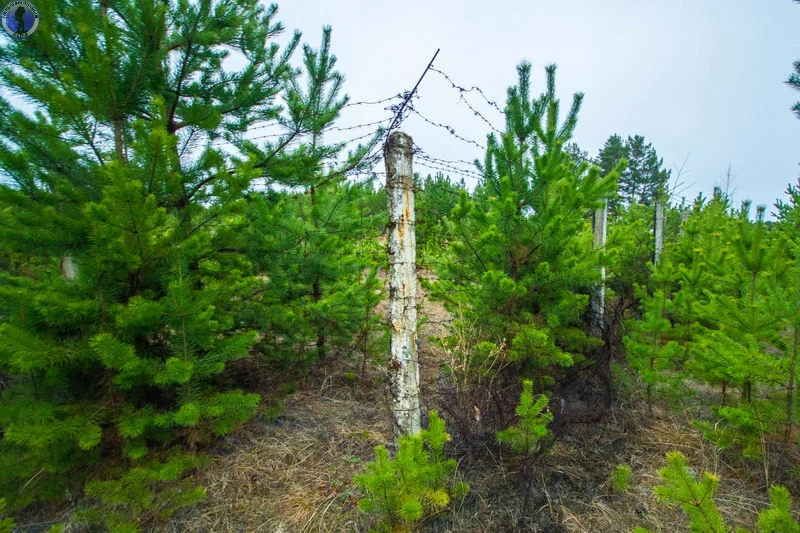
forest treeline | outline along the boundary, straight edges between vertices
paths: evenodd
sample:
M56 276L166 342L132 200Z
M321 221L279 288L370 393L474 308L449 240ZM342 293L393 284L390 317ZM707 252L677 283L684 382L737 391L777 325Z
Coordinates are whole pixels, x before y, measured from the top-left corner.
M0 499L12 514L51 502L86 497L73 520L118 531L137 531L204 497L185 475L205 463L203 451L247 420L271 421L290 385L320 363L342 358L362 380L368 367L386 364L388 329L375 308L385 297L381 269L385 267L386 194L369 170L387 134L382 128L358 145L328 140L349 100L326 27L317 48L295 33L280 47L277 8L251 0L137 1L44 0L39 30L27 40L6 40L0 54L0 84L14 99L0 99L0 315ZM424 440L396 456L408 462L394 467L386 455L363 482L364 490L430 463L437 488L404 495L386 505L399 524L422 520L468 489L445 481L455 467L443 458L445 420L455 442L512 447L526 476L565 425L600 418L626 390L615 388L615 375L635 372L646 401L689 410L708 439L749 468L766 488L775 483L798 488L797 361L800 332L800 185L790 186L767 222L767 207L735 204L721 188L686 203L671 195L674 181L654 148L641 135L613 134L593 158L571 142L583 101L582 93L563 106L556 93L556 68L548 65L542 78L524 61L504 103L504 131L486 135L486 152L475 155L480 181L472 188L443 174L415 176L418 262L436 275L425 287L456 317L441 346L453 354L446 394L439 395ZM665 251L654 266L653 218L657 203L666 205ZM609 210L607 244L600 250L593 245L592 216L606 204ZM599 325L588 304L601 283L601 265L606 269L605 313ZM278 133L257 142L244 134L268 124ZM234 71L224 64L234 54L244 66Z

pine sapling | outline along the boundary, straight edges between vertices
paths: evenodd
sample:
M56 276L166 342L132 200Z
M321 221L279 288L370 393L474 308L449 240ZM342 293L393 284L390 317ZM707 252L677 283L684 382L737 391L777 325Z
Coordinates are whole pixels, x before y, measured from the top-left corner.
M379 446L375 447L376 460L366 465L366 473L355 477L355 484L365 490L367 496L359 501L360 508L365 512L376 515L379 521L378 531L404 532L413 530L415 525L447 508L451 501L463 499L470 487L464 482L454 482L453 478L457 465L455 459L445 459L444 445L451 438L445 431L445 424L436 411L430 411L429 427L415 436L401 438L395 458L391 459L385 447Z
M98 503L93 507L76 512L76 520L88 524L102 524L115 533L138 533L141 526L158 519L168 519L179 509L192 505L202 500L205 495L205 488L193 487L188 479L182 479L187 472L201 466L206 461L201 457L185 454L175 454L164 461L153 461L136 466L126 471L116 479L92 481L86 485L86 496L97 499Z
M547 411L548 398L544 395L533 397L533 380L524 380L519 404L516 408L516 413L519 418L518 422L514 425L497 433L498 442L510 445L522 463L517 472L517 488L521 493L523 501L523 509L527 511L533 478L531 470L537 458L547 447L551 440L551 433L547 427L553 417L551 413Z
M10 517L0 518L0 533L11 533L15 527L15 523L14 519ZM0 515L2 514L6 506L6 500L0 497Z
M549 399L543 395L534 398L533 391L533 381L524 379L520 401L516 409L516 413L519 418L517 424L499 432L497 436L498 442L510 445L516 454L528 457L533 457L543 450L551 434L547 426L554 416L546 410Z
M663 483L653 489L660 502L669 505L679 504L689 519L689 528L692 533L725 533L735 530L726 525L714 499L720 478L706 471L699 482L681 452L674 451L667 454L667 465L658 471ZM757 519L757 533L800 533L800 525L793 519L791 510L792 500L788 490L781 485L773 485L769 490L770 506L759 513ZM649 529L638 527L632 533L652 533ZM736 533L751 533L745 528L735 528Z
M630 483L632 471L630 466L626 465L617 465L612 473L610 481L612 490L616 494L624 494L628 492L630 488Z
M696 481L695 476L686 463L685 457L679 452L674 451L667 454L667 465L658 471L663 483L652 489L661 503L680 505L689 518L691 531L695 533L728 533L722 517L714 501L714 497L720 478L706 471L700 481Z
M792 498L789 492L785 487L778 485L773 485L770 489L769 493L770 501L770 507L760 512L758 519L758 526L761 533L800 533L800 525L795 521L791 515Z

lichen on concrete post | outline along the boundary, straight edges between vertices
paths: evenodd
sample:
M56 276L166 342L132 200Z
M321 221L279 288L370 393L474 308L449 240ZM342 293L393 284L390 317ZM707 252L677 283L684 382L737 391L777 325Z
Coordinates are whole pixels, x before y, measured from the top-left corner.
M401 132L395 132L389 138L384 148L389 221L387 226L388 235L389 291L390 300L389 319L391 330L390 359L388 367L392 390L395 436L416 435L421 429L420 417L419 376L416 327L417 323L416 300L416 252L412 154L413 142L411 137Z
M605 296L605 284L606 276L605 265L601 262L600 269L600 281L592 295L591 301L592 315L592 332L595 337L602 337L604 320ZM603 206L595 211L593 218L593 248L596 250L604 250L606 245L607 235L607 204L604 202Z

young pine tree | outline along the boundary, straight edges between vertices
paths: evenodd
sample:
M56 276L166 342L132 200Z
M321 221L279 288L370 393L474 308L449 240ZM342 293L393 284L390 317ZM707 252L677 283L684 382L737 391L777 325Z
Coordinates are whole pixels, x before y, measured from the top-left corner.
M641 321L633 321L631 341L653 339L655 333L675 345L670 364L662 368L655 364L653 374L643 362L656 361L661 351L654 345L648 349L642 341L629 344L631 362L640 357L638 367L650 386L662 386L678 376L688 378L684 392L696 390L691 381L704 383L720 391L716 403L696 424L720 447L761 462L766 478L785 475L788 470L786 462L796 441L795 389L798 346L798 288L797 226L794 222L793 197L788 204L779 204L779 221L774 230L764 221L764 208L758 209L755 219L750 219L747 202L739 211L731 211L728 199L718 191L708 203L700 197L682 228L684 233L667 251L663 264L675 272L665 287L656 286L651 295L641 298L646 313ZM650 309L659 309L658 315L667 321L654 322ZM659 323L664 327L663 331L655 327Z
M591 253L591 232L585 216L614 192L617 171L600 180L598 168L584 162L577 166L563 148L575 129L583 95L577 94L563 122L559 120L559 102L555 93L555 66L547 67L547 91L537 98L531 98L530 65L525 62L518 67L519 82L509 89L506 107L506 130L501 136L489 135L485 162L479 167L485 177L470 200L464 192L448 223L451 239L446 262L437 271L441 281L435 283L434 292L479 329L483 340L506 348L508 358L516 362L516 369L536 381L537 386L548 383L554 367L570 365L596 342L585 334L581 317L588 305L590 289L599 276L598 255Z
M283 122L288 132L303 131L300 142L276 160L268 190L261 194L254 194L239 234L248 256L270 281L271 290L264 296L266 309L259 319L262 329L269 331L265 344L271 356L290 362L308 362L326 357L331 348L349 344L359 327L368 296L364 283L364 272L373 266L372 257L359 248L361 240L374 240L374 214L364 213L362 200L371 193L371 182L359 185L347 182L348 173L356 169L381 135L380 129L368 144L359 146L340 160L345 143L327 143L327 134L349 99L342 93L343 75L335 69L336 57L330 53L330 28L325 28L320 50L304 47L304 72L302 78L293 79L286 92L288 116Z
M551 422L553 417L547 408L549 400L547 396L541 395L534 398L533 391L533 382L529 380L524 380L519 402L515 410L519 421L514 425L498 432L497 437L498 442L510 445L514 452L521 456L529 458L536 456L539 452L546 448L547 442L552 435L547 426Z
M375 448L376 460L366 465L366 473L355 477L355 483L366 492L366 497L358 502L363 511L377 515L379 522L379 531L402 532L413 532L419 523L447 508L451 501L464 498L470 488L466 483L453 481L457 464L456 460L445 458L444 447L450 437L445 431L445 424L436 411L431 411L428 429L423 429L418 435L401 438L395 459L390 458L387 450L382 445Z
M784 325L775 311L779 310L769 296L769 287L780 283L784 263L778 257L783 247L768 230L764 221L764 208L759 208L755 222L748 220L748 203L739 211L736 221L728 226L727 239L732 256L726 274L721 280L720 290L712 295L703 312L707 322L714 326L706 330L698 346L695 368L703 374L715 374L725 382L741 391L740 398L723 398L723 403L716 410L721 422L704 424L707 435L723 447L737 447L747 456L760 458L763 453L764 437L780 432L777 425L780 414L774 402L764 397L758 390L782 380L780 359L770 351L781 334L779 327Z
M794 70L787 80L786 83L792 88L796 90L800 90L800 61L794 61L793 66ZM791 109L798 118L800 118L800 102L796 102L791 108Z
M667 376L667 372L676 368L676 361L680 353L680 346L673 338L672 326L669 316L673 303L671 292L677 275L671 262L665 259L655 268L651 280L653 291L652 295L648 294L645 288L637 285L637 294L641 301L642 316L634 322L629 335L625 338L628 360L632 368L637 371L645 385L648 412L652 414L653 395L675 379Z
M459 182L453 181L442 173L438 173L432 176L428 174L423 180L416 175L415 184L415 216L416 240L418 252L418 262L425 264L439 257L447 241L447 228L445 220L450 214L458 202L460 194L466 187L463 179Z
M663 169L663 159L659 159L655 150L650 143L645 143L644 137L637 135L633 137L628 137L625 143L628 166L619 179L620 187L620 199L627 204L643 203L651 206L663 193L669 179L670 174L668 170Z
M698 481L694 472L688 465L684 456L679 451L668 452L666 459L667 465L658 471L662 484L654 487L653 491L661 503L669 505L679 505L689 518L689 530L693 533L727 533L731 531L738 533L750 533L750 529L732 528L727 525L715 502L715 497L720 481L719 477L706 471ZM800 533L800 525L792 517L792 500L788 490L784 486L772 485L769 491L770 506L758 513L756 524L758 533ZM633 533L650 533L645 528L636 528Z
M778 227L782 240L786 245L786 252L784 257L788 259L788 266L784 283L770 285L769 296L778 311L781 321L779 328L781 332L774 341L783 356L778 364L782 367L779 371L785 391L785 402L784 421L785 427L783 440L786 452L792 450L797 440L795 433L797 421L796 393L798 356L800 356L800 223L800 196L796 187L789 186L787 193L789 197L789 203L778 202Z
M296 173L309 161L287 147L319 128L314 119L297 119L296 70L288 63L301 38L295 33L282 49L273 40L284 28L275 20L277 8L249 0L107 2L44 0L39 30L27 41L12 40L0 51L0 85L16 99L0 101L5 120L0 127L0 248L11 255L0 275L0 372L10 377L0 400L0 490L16 508L41 497L58 496L69 486L80 488L90 465L130 467L159 460L160 453L177 444L193 448L215 434L224 434L254 414L259 396L229 389L220 377L228 362L245 356L257 340L254 318L263 304L257 297L268 288L253 259L240 251L236 233L247 207L246 195L254 179ZM274 141L259 145L242 137L250 126L277 122L287 127ZM308 94L322 92L319 78L311 76ZM281 118L280 96L287 100L291 119ZM234 54L241 68L227 68Z
M628 158L628 148L621 137L615 134L609 137L601 148L595 161L600 168L600 176L604 177L614 170L620 161ZM608 201L609 216L615 217L624 206L618 195L613 195Z

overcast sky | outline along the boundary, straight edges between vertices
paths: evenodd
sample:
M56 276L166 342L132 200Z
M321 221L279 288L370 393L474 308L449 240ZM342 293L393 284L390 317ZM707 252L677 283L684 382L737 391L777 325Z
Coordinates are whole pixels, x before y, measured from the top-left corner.
M437 48L442 48L434 64L461 86L479 85L490 99L503 103L506 88L515 81L515 67L523 58L533 63L535 95L544 90L544 64L557 63L557 91L566 107L577 90L586 94L574 140L593 157L610 134L643 135L657 150L668 168L680 167L688 155L683 178L691 187L684 192L688 200L701 191L708 193L730 164L736 176L736 201L746 198L770 206L800 174L800 122L788 109L800 96L783 83L800 57L800 5L787 0L633 0L419 1L387 2L372 0L293 0L279 3L279 18L289 30L301 29L305 41L318 46L322 25L333 26L332 48L347 79L345 88L354 101L384 98L412 88ZM459 101L459 94L439 75L430 71L420 86L416 108L431 120L452 126L458 134L483 144L489 127ZM412 115L402 126L426 152L438 158L456 160L482 157L481 151ZM341 119L341 126L375 121L390 115L381 105L350 107ZM466 95L471 104L502 130L502 117L474 91ZM415 160L415 171L430 172Z

